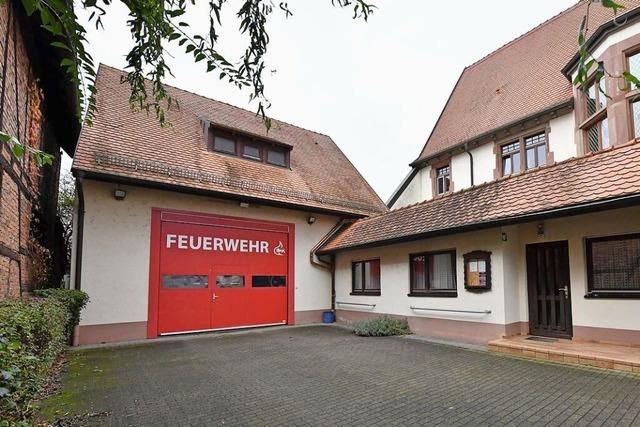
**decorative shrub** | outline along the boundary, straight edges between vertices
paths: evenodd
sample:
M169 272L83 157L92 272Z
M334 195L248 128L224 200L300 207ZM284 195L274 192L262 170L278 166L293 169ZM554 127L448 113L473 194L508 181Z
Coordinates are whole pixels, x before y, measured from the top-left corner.
M72 338L74 327L79 323L81 310L85 307L89 300L89 296L84 291L60 288L51 288L49 289L37 290L33 293L37 296L47 298L52 298L57 300L64 304L69 315L66 325L66 335L68 339Z
M361 336L381 336L404 335L411 334L407 319L393 319L386 315L359 321L353 322L354 334Z
M53 290L44 298L0 301L0 426L14 425L28 422L31 411L31 402L46 378L52 365L67 343L69 330L73 330L73 321L79 317L79 311L89 298L82 292L63 290Z

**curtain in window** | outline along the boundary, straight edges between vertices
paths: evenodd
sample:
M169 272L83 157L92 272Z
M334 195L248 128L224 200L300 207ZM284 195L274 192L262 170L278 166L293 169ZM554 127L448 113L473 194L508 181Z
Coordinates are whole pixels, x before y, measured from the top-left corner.
M415 290L426 290L426 261L425 256L414 256L412 259L413 278L412 289Z
M365 290L380 290L380 266L379 261L375 260L376 261L365 262Z
M439 254L433 255L433 265L431 289L436 290L451 289L455 289L454 272L452 268L452 254L447 253L445 254Z

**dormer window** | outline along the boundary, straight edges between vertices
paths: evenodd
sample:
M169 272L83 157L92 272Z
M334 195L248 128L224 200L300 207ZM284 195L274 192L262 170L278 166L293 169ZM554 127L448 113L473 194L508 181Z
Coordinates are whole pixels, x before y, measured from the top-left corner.
M214 136L214 150L219 152L236 155L236 144L234 139L230 135L218 134Z
M239 157L247 160L264 163L281 167L289 167L290 152L291 147L263 139L237 133L233 131L229 131L212 127L209 131L209 137L207 145L208 150L218 153Z
M259 146L248 143L244 143L243 146L243 154L242 152L243 157L255 160L261 161L262 159L262 151L260 147Z

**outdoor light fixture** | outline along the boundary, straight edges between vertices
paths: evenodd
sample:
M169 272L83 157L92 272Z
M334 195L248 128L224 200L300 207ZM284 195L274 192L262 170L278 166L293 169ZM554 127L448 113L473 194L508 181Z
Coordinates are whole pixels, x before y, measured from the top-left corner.
M240 202L239 206L242 208L248 208L250 206L249 203L244 202Z
M316 217L312 216L309 216L307 221L309 225L311 225L315 223L316 221Z
M501 239L504 243L505 242L508 240L507 234L506 232L502 232L501 235Z
M121 201L125 199L126 195L126 191L121 189L115 189L114 192L114 198L119 201Z
M544 223L538 223L537 226L537 235L540 236L544 236L545 232Z

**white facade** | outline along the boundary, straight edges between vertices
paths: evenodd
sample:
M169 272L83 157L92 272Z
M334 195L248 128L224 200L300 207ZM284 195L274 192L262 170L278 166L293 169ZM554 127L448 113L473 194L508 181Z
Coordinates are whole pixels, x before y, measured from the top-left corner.
M82 244L82 265L81 276L82 290L89 294L91 301L83 312L80 326L146 322L148 314L151 214L151 208L164 208L195 212L292 223L296 225L295 248L295 310L298 314L306 312L313 313L330 308L331 304L330 274L328 270L312 265L309 259L311 249L335 226L339 218L293 210L260 206L240 207L238 203L211 198L131 186L122 186L83 179L84 207L84 224ZM112 194L117 187L126 190L126 198L120 202ZM310 226L307 221L310 215L316 216L316 222Z
M575 142L575 117L573 111L550 120L548 124L548 139L547 143L548 151L553 153L553 160L557 163L577 156L577 146ZM419 170L413 179L408 184L398 197L394 204L390 207L394 209L432 199L433 195L433 180L431 172L432 167L428 165ZM498 143L486 143L468 150L473 158L473 185L477 186L494 180L497 163ZM451 168L451 180L453 184L453 191L459 191L471 187L471 158L467 152L461 152L451 156L450 162ZM500 141L505 144L508 141Z
M617 341L628 340L640 345L640 312L637 299L587 299L587 269L585 259L585 238L640 232L640 206L609 211L544 221L544 235L537 235L538 223L528 223L386 246L337 253L336 266L336 297L339 320L348 321L365 316L388 314L408 318L412 327L422 334L454 339L481 342L516 333L526 333L529 317L525 249L525 245L545 242L568 241L569 250L571 306L575 339ZM456 249L457 298L450 298L409 296L410 269L409 254L445 250ZM492 290L479 293L464 290L463 254L476 250L491 251ZM380 258L381 296L352 295L351 262L356 261ZM411 306L430 309L480 312L476 313L441 312L413 309ZM350 305L350 303L369 304L373 306Z

